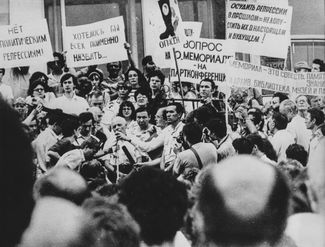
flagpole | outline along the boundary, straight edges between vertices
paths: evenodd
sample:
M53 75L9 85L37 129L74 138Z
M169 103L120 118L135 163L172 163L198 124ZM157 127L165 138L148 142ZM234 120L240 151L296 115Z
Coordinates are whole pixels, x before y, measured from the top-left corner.
M182 83L181 83L179 71L178 64L176 56L176 51L174 47L173 46L173 51L174 57L176 68L177 75L180 86L181 94L182 104L185 112L185 106L184 99L183 90Z

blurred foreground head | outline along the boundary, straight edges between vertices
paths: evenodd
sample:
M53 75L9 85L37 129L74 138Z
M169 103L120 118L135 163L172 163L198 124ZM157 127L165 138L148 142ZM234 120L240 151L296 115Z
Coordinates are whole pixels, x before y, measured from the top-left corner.
M36 205L32 215L31 223L22 238L21 247L43 247L47 246L64 247L84 247L95 246L94 243L95 242L93 233L94 229L92 225L90 225L90 216L78 206L64 199L52 197L47 197L39 200Z
M254 246L263 243L267 243L272 246L281 239L286 223L288 211L289 195L289 188L284 176L273 166L265 164L260 160L248 155L239 155L227 159L216 166L212 166L207 172L206 176L203 178L201 190L199 194L198 201L195 207L194 225L200 240L206 244L210 244L220 246Z

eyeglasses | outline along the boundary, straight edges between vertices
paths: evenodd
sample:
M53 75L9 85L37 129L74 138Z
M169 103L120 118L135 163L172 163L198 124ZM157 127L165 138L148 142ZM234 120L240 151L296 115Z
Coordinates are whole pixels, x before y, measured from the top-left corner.
M99 77L95 76L90 79L93 81L99 81L100 80Z
M44 90L44 88L36 88L32 91L37 92L35 91L39 92L43 92Z

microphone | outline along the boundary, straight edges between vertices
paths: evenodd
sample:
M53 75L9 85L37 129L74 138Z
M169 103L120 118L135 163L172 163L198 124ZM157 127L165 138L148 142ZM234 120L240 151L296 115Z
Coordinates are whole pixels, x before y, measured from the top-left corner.
M123 151L127 157L129 161L132 166L136 163L133 158L132 156L126 147L126 146L123 145L122 148Z

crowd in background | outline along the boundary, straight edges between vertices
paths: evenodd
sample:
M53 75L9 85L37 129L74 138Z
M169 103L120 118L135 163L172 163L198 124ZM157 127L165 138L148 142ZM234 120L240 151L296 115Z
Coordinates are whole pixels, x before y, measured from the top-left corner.
M155 64L150 55L142 59L143 72L136 68L131 58L123 74L121 61L106 64L107 75L96 65L78 69L68 68L62 53L54 53L54 61L48 63L48 74L37 71L31 74L28 67L6 69L0 68L0 125L1 177L4 200L1 211L4 237L4 246L70 246L325 246L324 232L325 228L325 152L325 97L301 95L294 97L276 91L267 102L258 90L251 88L233 88L228 100L212 79L205 78L195 85L187 82L169 82L168 78ZM310 68L306 62L298 62L295 67L295 72L324 71L324 62L316 58Z

